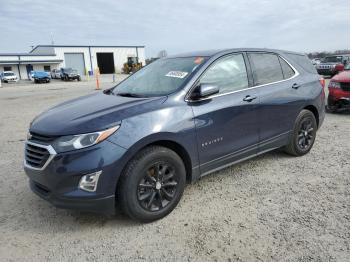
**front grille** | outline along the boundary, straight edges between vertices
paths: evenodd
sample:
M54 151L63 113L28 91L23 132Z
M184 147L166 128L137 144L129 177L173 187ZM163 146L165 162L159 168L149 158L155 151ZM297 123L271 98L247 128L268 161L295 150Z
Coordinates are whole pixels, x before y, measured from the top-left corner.
M34 141L46 143L52 142L57 137L52 136L42 135L37 133L31 132L30 131L31 137L29 140L30 141Z
M341 83L341 88L343 91L347 91L350 92L350 83Z
M50 152L47 149L47 148L36 145L30 143L26 143L25 150L25 159L26 163L32 167L37 168L43 168L50 156Z

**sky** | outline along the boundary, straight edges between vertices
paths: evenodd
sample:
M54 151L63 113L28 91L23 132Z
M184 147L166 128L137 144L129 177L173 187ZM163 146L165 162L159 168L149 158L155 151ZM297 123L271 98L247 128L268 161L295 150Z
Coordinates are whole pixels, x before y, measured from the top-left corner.
M246 47L254 47L275 48L301 52L322 51L333 51L341 49L350 49L350 0L208 0L117 0L101 1L89 0L71 1L61 0L57 1L39 0L0 0L0 53L9 52L29 52L32 46L52 43L62 45L146 45L146 57L157 56L159 51L166 50L168 54L173 54L197 50Z

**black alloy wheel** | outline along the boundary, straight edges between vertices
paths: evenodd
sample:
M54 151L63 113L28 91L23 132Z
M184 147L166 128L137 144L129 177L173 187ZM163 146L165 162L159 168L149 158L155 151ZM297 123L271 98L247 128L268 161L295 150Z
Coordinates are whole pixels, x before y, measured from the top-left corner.
M144 177L142 177L138 185L137 196L138 200L140 204L145 210L150 211L159 211L163 209L174 199L176 192L178 183L174 167L171 164L163 162L158 162L146 170Z
M286 153L296 156L301 156L306 154L310 151L313 146L316 137L316 133L318 128L316 119L314 113L308 110L303 109L297 117L295 122L293 131L290 136L288 144L284 148Z
M313 122L311 118L310 117L306 117L308 118L305 118L301 121L299 130L298 135L298 145L301 150L307 150L312 144L314 139L315 133L315 126L313 126Z
M180 200L185 188L186 180L186 171L185 166L181 158L177 153L170 149L165 147L155 145L144 148L140 151L129 161L124 170L119 182L116 190L117 200L120 205L122 211L130 217L141 222L151 222L166 216L175 208Z

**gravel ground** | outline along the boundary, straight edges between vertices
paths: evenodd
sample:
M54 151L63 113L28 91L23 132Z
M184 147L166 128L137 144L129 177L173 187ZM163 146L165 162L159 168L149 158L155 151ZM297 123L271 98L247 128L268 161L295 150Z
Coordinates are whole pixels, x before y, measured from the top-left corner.
M110 217L57 209L35 195L29 190L27 178L22 169L23 143L29 123L38 113L64 100L94 92L94 82L69 82L54 81L49 84L35 85L31 84L7 85L0 89L0 245L1 261L129 261L350 261L350 113L328 114L319 132L313 149L310 154L299 158L291 157L276 151L242 163L205 177L196 183L188 185L178 207L166 218L150 224L139 224L122 215ZM111 79L107 77L101 84L103 88L112 86Z

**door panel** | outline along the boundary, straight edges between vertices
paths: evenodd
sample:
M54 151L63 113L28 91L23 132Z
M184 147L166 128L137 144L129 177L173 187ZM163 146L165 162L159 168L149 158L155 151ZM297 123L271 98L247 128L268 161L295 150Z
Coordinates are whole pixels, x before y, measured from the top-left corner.
M252 52L248 54L250 64L252 65L253 75L255 85L259 85L259 93L260 103L258 111L259 127L260 125L259 136L260 143L259 152L262 152L272 148L276 148L286 144L289 137L289 133L293 128L297 112L299 111L303 101L297 89L302 88L302 82L296 71L283 59L279 55L272 53Z
M197 131L197 141L202 174L242 158L256 154L258 139L257 110L259 101L258 98L249 103L242 100L247 96L258 97L255 89L251 90L246 90L213 98L214 99L193 103L192 106L195 118L195 123Z
M239 159L255 154L259 137L258 137L257 114L256 110L258 106L259 102L257 91L255 88L249 89L249 83L247 73L245 60L243 54L238 53L225 56L219 59L208 68L198 82L199 85L204 84L216 85L219 89L219 94L206 98L202 101L191 102L191 105L194 113L201 172L202 174L223 166Z

